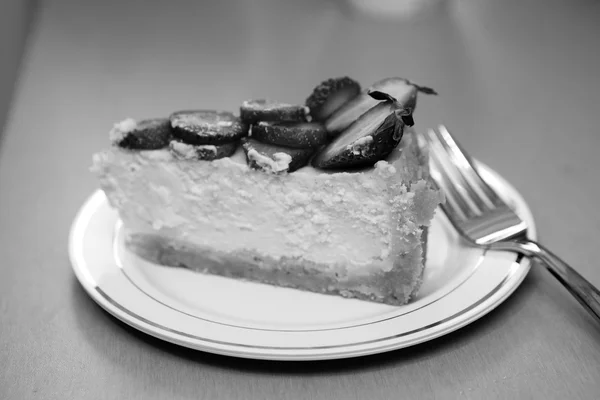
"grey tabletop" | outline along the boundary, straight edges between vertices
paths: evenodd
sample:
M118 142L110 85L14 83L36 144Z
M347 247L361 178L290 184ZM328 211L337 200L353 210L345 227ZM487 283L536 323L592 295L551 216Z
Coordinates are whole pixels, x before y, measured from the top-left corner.
M476 157L491 166L517 187L533 210L542 241L600 287L600 271L597 256L600 233L600 131L600 2L592 0L485 0L439 1L409 18L403 13L365 13L348 1L224 1L220 2L98 1L41 1L26 49L0 151L0 399L185 399L296 399L571 398L592 399L600 397L600 327L540 265L536 265L521 286L505 303L482 319L450 335L411 348L363 358L325 362L281 363L227 358L177 347L138 333L105 313L85 294L72 273L67 254L67 234L75 213L97 184L88 170L92 153L107 144L107 131L117 119L163 115L182 107L235 109L244 98L269 97L291 102L303 101L317 82L333 76L349 75L367 84L382 77L399 75L436 88L440 96L422 98L416 114L417 126L423 129L444 122Z

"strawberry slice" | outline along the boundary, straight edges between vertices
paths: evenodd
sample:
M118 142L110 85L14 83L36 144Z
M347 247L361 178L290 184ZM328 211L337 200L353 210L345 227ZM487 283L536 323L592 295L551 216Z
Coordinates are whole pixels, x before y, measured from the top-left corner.
M166 147L172 138L173 132L169 120L165 118L148 119L137 122L133 119L129 118L116 124L108 135L113 143L123 148L139 150L151 150L160 149Z
M252 138L256 139L262 142L277 145L294 148L316 148L324 144L328 141L328 135L323 125L318 123L300 123L286 122L276 123L260 122L252 127Z
M173 113L170 117L171 124L174 136L186 143L194 145L213 145L226 143L235 141L248 134L248 126L242 123L238 117L234 116L231 112L210 110L187 110Z
M265 99L257 99L243 102L240 108L240 117L245 123L252 124L260 121L283 122L287 121L294 122L304 122L308 121L309 110L306 106L281 103Z

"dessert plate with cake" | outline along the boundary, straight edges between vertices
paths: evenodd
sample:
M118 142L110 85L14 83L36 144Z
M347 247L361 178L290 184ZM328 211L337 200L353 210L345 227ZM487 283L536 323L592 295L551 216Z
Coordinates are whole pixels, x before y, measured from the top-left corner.
M529 261L504 252L488 252L465 245L438 207L445 199L430 177L427 145L413 119L419 94L434 95L435 91L402 78L385 78L363 89L357 81L344 76L319 83L303 104L285 104L266 99L244 100L238 113L215 110L182 110L163 117L141 120L127 119L115 124L109 135L111 145L94 155L92 168L101 188L83 205L72 226L69 246L74 272L87 292L100 306L119 319L148 334L190 348L239 357L281 360L316 360L359 356L407 347L452 332L491 311L514 291L529 271ZM492 170L479 163L482 175L535 231L531 214L519 193Z

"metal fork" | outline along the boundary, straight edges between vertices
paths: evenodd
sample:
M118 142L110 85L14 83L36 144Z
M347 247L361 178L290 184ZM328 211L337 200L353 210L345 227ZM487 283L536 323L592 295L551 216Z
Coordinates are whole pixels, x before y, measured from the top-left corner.
M436 130L431 130L425 135L430 147L431 174L435 182L445 193L446 201L442 208L453 225L464 238L473 245L491 250L513 251L542 261L548 270L596 319L600 321L600 291L560 258L538 243L527 238L527 225L498 195L481 177L474 166L473 161L443 125Z

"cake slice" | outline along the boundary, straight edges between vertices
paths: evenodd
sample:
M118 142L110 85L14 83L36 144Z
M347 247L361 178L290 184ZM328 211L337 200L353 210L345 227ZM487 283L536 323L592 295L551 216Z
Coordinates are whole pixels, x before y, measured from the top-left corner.
M129 120L116 125L111 134L113 146L93 156L93 169L111 206L118 210L126 235L126 244L131 251L158 264L189 268L196 271L285 287L397 305L405 304L417 293L423 274L428 227L442 195L430 184L427 149L419 134L403 124L399 105L376 121L360 124L344 139L344 132L320 149L292 149L247 138L235 151L219 152L224 146L229 150L238 142L223 142L227 137L239 139L245 121L236 121L231 126L219 119L195 129L201 131L191 144L183 142L176 132L156 123L151 131L142 129L146 125ZM129 136L150 137L151 148L122 145L134 141ZM323 168L308 164L307 154L315 154ZM293 122L286 121L284 133L294 135ZM295 171L288 170L301 152L303 165L296 163ZM229 132L215 132L232 126L237 130ZM198 143L198 137L210 140L212 144ZM234 121L236 117L228 116L224 121ZM305 125L296 132L307 132ZM346 170L340 169L340 162L346 166ZM329 157L324 163L322 153Z

